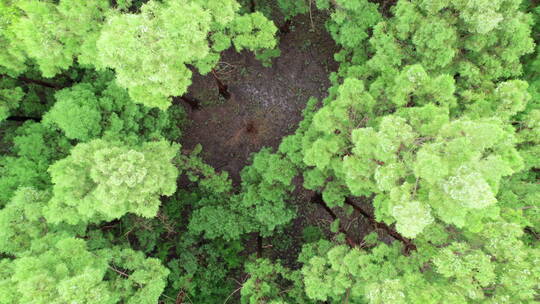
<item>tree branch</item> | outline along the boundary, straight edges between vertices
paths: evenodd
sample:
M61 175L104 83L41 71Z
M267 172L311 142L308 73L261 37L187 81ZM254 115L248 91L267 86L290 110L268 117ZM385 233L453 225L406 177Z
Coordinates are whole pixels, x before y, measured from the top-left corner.
M30 120L32 120L36 122L40 122L41 120L42 119L38 117L34 117L18 116L11 116L5 119L8 121L13 121L24 122Z
M212 75L215 80L218 87L219 93L222 97L228 100L231 96L229 91L228 90L228 86L223 83L219 78L216 73L215 70L212 70Z
M346 198L345 201L346 204L351 206L362 215L369 220L371 224L378 228L382 228L386 232L395 239L401 241L405 246L406 251L408 252L412 250L416 250L416 247L413 242L409 239L404 237L392 228L386 224L381 222L377 222L373 216L352 202L350 198Z
M332 218L334 221L340 218L334 213L332 209L327 206L322 197L322 194L318 193L316 193L312 198L311 202L318 204L323 207ZM354 238L350 237L346 230L343 226L341 222L340 223L339 231L345 235L346 240L348 244L351 248L357 247L361 247L352 239Z

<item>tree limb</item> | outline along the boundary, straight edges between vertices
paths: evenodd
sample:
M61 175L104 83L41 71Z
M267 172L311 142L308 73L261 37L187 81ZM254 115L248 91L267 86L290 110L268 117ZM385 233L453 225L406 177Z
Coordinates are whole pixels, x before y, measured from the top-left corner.
M401 241L405 246L406 251L408 252L412 250L416 250L416 246L412 242L410 239L404 237L392 228L386 224L381 222L377 222L373 216L352 202L350 198L346 198L345 201L346 204L351 206L362 215L369 220L371 224L378 228L382 228L386 232L395 239Z

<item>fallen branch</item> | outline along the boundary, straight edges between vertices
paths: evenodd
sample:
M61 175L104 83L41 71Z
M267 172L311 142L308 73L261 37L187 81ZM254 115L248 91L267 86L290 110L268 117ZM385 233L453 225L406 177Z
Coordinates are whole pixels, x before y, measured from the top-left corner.
M22 82L29 84L36 84L41 86L50 88L55 89L62 89L67 87L70 85L62 85L45 81L43 80L33 79L26 77L22 76L14 77L8 75L2 74L1 76L0 74L0 78L8 78L21 81Z
M23 82L28 83L36 84L42 86L55 89L60 89L64 88L64 86L57 84L48 82L41 80L26 78L28 77L19 76L17 79Z
M129 275L124 272L121 271L110 265L108 265L108 269L109 268L115 272L127 278L129 278Z

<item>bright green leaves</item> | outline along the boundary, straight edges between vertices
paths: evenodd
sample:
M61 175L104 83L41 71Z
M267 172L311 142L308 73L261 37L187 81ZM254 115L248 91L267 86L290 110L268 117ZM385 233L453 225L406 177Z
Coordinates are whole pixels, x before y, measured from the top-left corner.
M167 108L170 103L169 97L183 94L190 83L191 71L184 65L203 59L209 52L206 37L210 27L210 15L197 5L186 1L170 1L165 4L150 2L142 6L142 14L122 14L111 17L104 28L98 41L99 59L103 65L115 69L117 76L117 82L122 86L129 89L130 95L135 101L151 107ZM187 18L174 18L179 15L190 16Z
M0 29L0 49L2 50L0 53L0 67L7 70L10 74L18 75L25 71L26 68L25 63L26 57L22 49L17 43L17 39L12 25L19 19L22 14L21 10L13 5L11 0L2 0L0 3L0 23L2 27Z
M473 171L465 166L459 169L455 175L447 179L443 184L444 192L452 199L458 202L463 207L471 209L481 209L493 204L496 202L493 192L488 183L484 179L481 174Z
M237 15L238 3L230 1L223 7L215 1L205 2L186 0L171 1L161 2L151 1L142 6L140 14L118 14L109 18L97 43L100 65L112 68L116 71L118 84L127 89L133 100L149 107L167 108L171 102L170 97L183 95L191 83L192 71L185 65L195 65L202 74L209 72L219 60L219 53L230 45L231 38L238 51L245 49L255 50L274 47L276 43L274 36L276 29L274 25L260 13L241 16ZM211 50L208 38L216 42Z
M366 297L370 304L381 304L388 303L403 304L407 303L406 298L404 291L406 287L400 280L394 279L387 279L379 283L372 283L366 288L370 291L367 292Z
M464 3L459 5L462 10L460 17L469 27L469 31L481 34L485 34L496 28L499 23L503 21L504 17L498 10L502 9L503 0L495 1L489 1L483 0L481 1L475 1ZM508 1L513 2L517 3L517 1Z
M159 197L163 195L170 196L175 192L178 171L171 162L178 152L178 146L170 144L164 141L145 143L139 146L131 147L117 143L95 140L88 143L80 144L73 149L70 156L54 164L49 170L54 185L53 190L53 197L46 212L46 216L49 221L55 223L64 221L71 223L106 220L118 218L129 212L145 217L151 217L155 216L160 205Z
M432 223L434 220L431 214L428 206L417 201L407 201L402 204L395 205L392 209L392 215L396 220L396 228L404 237L414 237L423 231L425 227Z
M342 174L342 167L341 158L350 148L349 137L354 128L366 124L375 104L374 100L365 90L361 81L354 79L347 79L338 90L338 95L336 99L316 112L302 140L303 161L305 165L314 166L317 171L306 171L304 186L310 189L316 189L320 187L325 187L324 183L328 176ZM348 193L339 185L330 183L323 195L332 199L326 201L332 205L338 205L342 203L342 197Z
M15 155L11 156L2 156L0 159L0 205L3 205L9 201L13 193L17 188L22 186L35 188L39 190L46 190L50 184L50 178L46 171L49 165L56 160L65 157L71 147L71 145L65 137L59 136L59 134L48 129L41 124L32 122L28 122L18 128L13 139L13 151Z
M454 95L455 87L454 79L448 75L441 75L435 78L430 77L421 65L412 65L405 68L395 79L395 83L392 89L393 93L391 97L392 102L398 107L402 107L413 103L418 106L427 105L431 103L441 106L452 108L456 107L456 99Z
M495 95L498 102L498 106L495 112L498 116L504 119L508 119L516 114L525 110L527 104L531 98L528 92L527 93L528 86L527 82L519 80L513 80L511 81L503 82L498 85L495 91Z
M298 272L294 272L284 267L278 263L273 263L267 259L258 259L254 262L250 262L245 265L245 270L249 275L249 279L242 285L241 294L241 304L257 304L263 302L273 303L277 304L294 302L301 303L302 291L300 287L301 278ZM282 289L285 284L292 286L283 291Z
M534 297L533 285L537 284L539 275L535 264L540 252L536 249L525 246L520 239L523 233L517 225L503 222L491 222L485 226L484 230L477 235L472 235L471 241L475 243L475 247L465 243L454 243L440 250L433 258L433 263L437 272L452 281L455 288L472 300L482 300L488 297L499 300L504 299L515 302L528 301Z
M305 1L303 0L299 1L283 0L278 0L277 3L281 11L283 12L285 19L289 20L290 19L299 14L303 14L308 12L310 8L309 4Z
M277 28L259 12L241 16L237 12L240 6L236 1L216 1L172 0L164 2L151 1L143 5L139 14L121 12L130 6L130 2L117 4L120 11L112 11L107 0L78 1L62 0L58 4L34 0L26 0L16 4L4 0L1 18L7 29L0 34L0 45L6 45L6 51L0 55L0 64L13 73L21 73L24 69L25 56L36 61L43 76L52 77L73 65L75 59L84 66L93 66L100 69L111 68L115 70L118 84L128 90L132 99L149 107L167 109L171 102L170 97L184 94L191 82L192 72L187 65L196 66L203 75L212 70L219 60L219 53L229 47L232 41L238 50L248 49L257 52L266 49L273 49L276 45L275 35Z
M241 234L256 231L268 236L277 228L290 222L294 217L294 211L285 204L289 199L288 195L295 189L292 180L297 174L297 170L293 163L278 153L271 153L269 149L264 149L254 155L252 164L244 168L241 173L242 182L240 192L234 195L230 193L231 189L230 182L225 175L216 174L212 168L194 171L206 177L200 179L199 183L205 191L205 197L199 202L203 208L194 211L191 217L189 226L191 231L197 233L204 232L205 237L210 239L221 237L228 239L238 239ZM189 165L193 160L184 165L189 175L193 175L189 171L196 169ZM227 184L227 187L207 187L215 183L219 185ZM205 164L202 168L209 167ZM199 179L191 179L195 182Z
M232 34L232 40L238 53L244 49L255 51L261 49L273 49L276 45L276 41L274 36L277 31L277 27L260 12L256 12L256 13L240 16L234 19L234 20L230 26L230 30Z
M13 295L15 302L10 303L59 303L71 301L83 301L91 303L99 302L104 303L115 303L114 295L110 291L106 283L102 279L107 269L107 262L105 258L95 256L87 250L85 242L79 239L71 238L58 239L48 238L45 244L50 243L51 247L33 255L20 258L12 262L12 277L2 278L4 282L13 284L13 287L4 291Z
M368 249L350 248L344 245L333 245L325 241L304 246L300 260L305 263L301 271L303 275L306 295L313 300L339 302L346 297L352 302L365 303L465 303L477 301L503 300L517 303L531 301L535 296L535 287L538 283L539 273L535 264L539 257L538 249L526 247L520 239L523 233L517 225L503 222L490 222L481 233L465 233L457 238L463 240L436 245L423 241L419 243L418 251L410 253L406 256L402 255L401 248L396 242L391 246L381 243Z
M44 236L47 231L47 224L42 219L42 209L50 197L50 194L44 191L39 191L29 187L20 187L14 194L10 202L4 208L0 210L0 252L17 255L29 249L33 240Z
M401 108L396 114L383 116L373 120L368 120L373 114L374 98L363 90L362 82L347 78L338 91L338 96L319 110L314 116L302 142L303 163L313 167L304 172L304 186L310 189L320 190L329 206L341 205L346 195L367 196L375 194L375 213L378 219L389 223L396 222L398 231L407 237L415 237L437 218L449 224L476 230L481 228L483 218L497 218L498 212L496 197L501 179L522 169L524 163L515 148L516 140L511 129L504 129L502 120L480 118L473 120L466 118L451 121L449 109L457 106L454 94L454 80L445 74L432 79L420 65L412 65L396 78L394 89L394 100ZM495 105L506 119L524 107L529 98L524 83L519 81L509 81L501 84L492 97L499 102ZM414 100L420 106L410 107L408 99Z
M496 276L493 263L491 261L491 257L480 250L471 249L467 244L461 243L455 243L440 251L433 261L437 272L447 278L455 278L456 280L454 284L465 292L470 299L481 299L483 296L483 288L487 287L492 284L496 283Z
M370 42L375 50L375 55L367 61L367 73L376 75L372 80L378 91L391 84L393 78L391 74L407 65L422 64L428 73L447 74L452 77L457 76L457 90L473 88L478 89L479 84L486 84L502 77L511 77L520 75L521 68L520 57L533 51L533 43L530 37L530 17L519 11L519 1L453 1L448 3L439 1L398 1L394 9L394 17L385 22L379 23L375 28Z
M418 53L420 62L425 66L429 68L445 67L451 62L458 51L456 49L456 44L458 37L455 29L443 19L438 18L423 18L419 24L417 30L412 37L412 42L415 46Z
M81 2L74 0L61 0L58 5L48 2L32 0L25 0L17 4L25 14L13 26L13 31L25 53L37 62L44 77L51 77L72 66L74 58L79 57L81 63L86 64L93 63L96 55L95 42L109 6L108 1L102 0L94 0Z
M21 88L17 86L15 80L7 78L2 78L0 81L0 122L8 118L11 112L18 107L25 94Z
M17 259L6 265L9 270L5 275L0 276L0 289L2 295L0 303L73 303L156 303L165 286L166 278L169 272L158 260L144 257L142 253L127 249L116 248L94 251L90 251L86 243L81 239L71 237L51 236L36 242L40 244L28 255Z
M335 8L330 17L330 22L327 23L328 30L336 42L344 47L353 49L362 46L362 42L368 38L367 30L380 21L381 17L377 9L377 5L368 1L360 0L337 0L335 3Z
M496 203L495 197L501 177L511 174L521 169L521 160L506 156L517 154L512 144L512 135L501 128L500 121L472 121L462 120L450 123L442 128L437 139L432 143L426 144L417 152L417 160L413 166L419 185L420 192L429 189L428 203L437 211L439 217L445 222L454 224L460 227L467 225L477 228L478 221L471 218L467 221L466 217L480 216L474 209L483 209L484 216L491 217L497 213L495 209L487 209Z
M53 107L46 115L44 119L45 124L55 123L59 127L69 139L76 139L82 141L87 141L95 137L101 133L101 127L100 123L102 119L95 96L91 90L91 86L82 84L69 89L59 91L55 96L57 100Z
M146 258L144 254L130 249L114 248L110 249L104 249L101 255L107 258L109 264L107 267L108 273L107 277L112 277L109 283L114 292L114 296L119 296L118 302L131 304L142 303L148 304L157 302L166 285L167 277L170 272L167 268L162 265L160 260L153 258Z
M310 257L306 255L307 260L304 264L302 271L307 296L313 300L338 302L345 297L349 298L351 302L362 302L367 300L371 303L404 303L405 294L404 290L406 283L400 282L399 275L402 271L409 271L415 268L416 261L410 260L410 264L400 263L399 254L399 246L389 246L382 244L373 249L372 253L349 248L343 245L325 249L326 245L322 241L314 245L318 252ZM302 255L306 254L313 250L312 245L304 246ZM391 300L402 300L402 302L387 302Z
M416 176L422 178L427 182L433 184L437 183L449 174L449 167L446 161L438 153L434 151L428 145L417 152L416 158L416 162L414 166L414 171Z
M241 172L242 182L241 204L243 208L250 209L254 208L252 215L260 225L262 232L269 233L279 226L286 224L294 217L294 213L285 204L289 194L295 189L292 180L297 174L295 167L288 159L276 154L271 153L269 149L264 149L254 155L252 166L247 167Z
M92 83L84 81L72 87L61 90L55 94L56 102L44 116L43 123L53 129L59 128L70 139L74 139L83 142L102 137L111 140L121 139L125 142L138 143L148 140L160 139L164 137L172 137L176 139L180 136L178 126L182 123L183 113L181 107L172 107L167 111L162 111L135 104L131 100L126 90L119 87L112 81L113 73L90 73L86 76L93 79Z

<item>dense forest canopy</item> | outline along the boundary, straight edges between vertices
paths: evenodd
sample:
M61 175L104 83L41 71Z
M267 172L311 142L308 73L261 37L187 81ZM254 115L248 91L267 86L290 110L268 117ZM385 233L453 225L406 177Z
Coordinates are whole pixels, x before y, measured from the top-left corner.
M0 0L0 304L27 303L367 303L371 304L440 303L540 303L540 4L527 0ZM257 146L242 168L226 170L207 151L216 151L231 159L224 151L243 138ZM302 95L300 72L312 66L324 72L326 87L316 87L325 97ZM297 101L266 93L280 91L285 81L296 91L303 111L294 122L277 118ZM278 101L279 107L251 109L258 104L239 101L247 94L253 99ZM211 147L198 144L222 131L229 132L223 146ZM292 50L312 54L334 53L322 62L309 57L286 58ZM261 78L270 75L261 85L274 88L264 92L237 79ZM228 119L242 122L240 130L210 128ZM202 117L196 137L186 130ZM243 122L248 112L260 113ZM283 82L282 73L294 76Z

